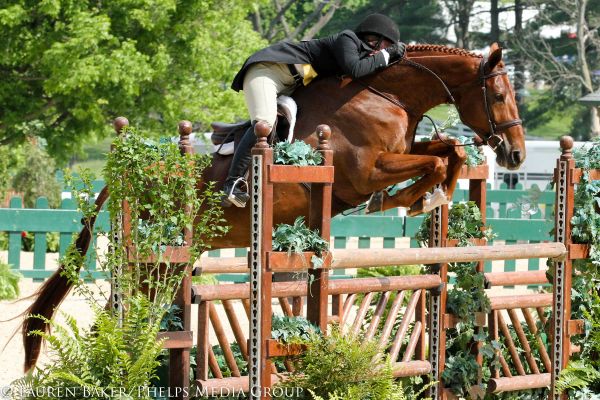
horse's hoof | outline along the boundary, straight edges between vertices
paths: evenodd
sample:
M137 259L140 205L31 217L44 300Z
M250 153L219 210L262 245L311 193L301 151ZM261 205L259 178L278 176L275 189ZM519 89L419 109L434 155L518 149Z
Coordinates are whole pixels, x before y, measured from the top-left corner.
M448 204L449 200L443 190L437 187L432 193L427 193L424 200L423 205L423 212L428 212L440 206Z
M372 194L368 201L366 205L365 212L366 214L370 214L376 212L382 211L383 203L383 191L373 192Z
M411 205L407 212L407 215L411 217L419 215L423 213L424 212L423 207L423 198L418 199L412 206Z

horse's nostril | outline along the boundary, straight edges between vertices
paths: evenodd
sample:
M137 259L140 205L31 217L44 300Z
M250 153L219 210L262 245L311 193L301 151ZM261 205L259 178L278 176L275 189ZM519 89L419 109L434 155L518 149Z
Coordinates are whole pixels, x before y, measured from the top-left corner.
M521 156L521 151L519 150L514 150L510 153L512 161L515 164L520 164L522 159Z

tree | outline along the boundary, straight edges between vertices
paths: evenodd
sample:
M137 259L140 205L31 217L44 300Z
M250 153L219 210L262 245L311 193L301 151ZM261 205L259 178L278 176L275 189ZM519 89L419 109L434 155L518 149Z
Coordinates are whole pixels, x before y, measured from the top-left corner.
M253 25L255 30L264 38L270 42L274 42L280 40L290 40L294 41L305 40L309 40L318 35L321 30L332 18L341 4L343 0L272 0L271 2L263 4L262 7L255 7L252 16ZM350 4L354 1L350 0Z
M600 39L597 28L600 24L600 4L586 0L543 0L536 0L534 5L540 6L540 12L536 18L523 29L523 34L514 37L514 43L519 51L519 56L528 66L534 80L544 80L551 89L538 100L536 105L526 110L525 116L532 125L545 123L555 113L562 113L566 108L576 113L571 133L582 139L588 138L590 133L594 136L600 135L600 122L597 108L588 109L577 105L577 99L600 88L600 82L592 76L592 71L600 69ZM539 32L542 27L571 27L557 38L544 38Z
M0 12L0 145L23 142L26 136L36 135L47 139L49 153L64 161L88 138L110 135L109 121L118 115L127 115L134 126L163 135L170 135L179 120L184 118L200 122L204 126L213 119L233 120L246 114L242 96L229 89L229 84L245 58L254 50L265 44L255 32L247 18L252 4L243 0L190 0L185 2L174 0L43 0L37 1L5 0Z
M445 23L443 19L441 7L438 0L354 0L345 1L336 13L336 17L323 30L323 34L331 34L346 29L351 29L357 26L359 22L371 13L382 13L393 19L399 26L402 41L406 42L429 43L447 43L445 36Z
M456 41L456 46L462 48L470 48L471 43L469 26L475 0L444 0L444 3L450 15L450 21L453 25L457 40Z
M15 191L23 194L24 206L28 208L34 208L37 198L43 196L47 198L50 207L55 208L60 205L60 200L61 188L56 180L55 173L56 168L54 160L48 156L44 148L34 141L23 143L24 162L16 172L13 178L12 186Z
M498 0L490 0L490 21L491 25L490 32L490 38L492 43L495 42L500 43L499 13L500 14L498 6Z

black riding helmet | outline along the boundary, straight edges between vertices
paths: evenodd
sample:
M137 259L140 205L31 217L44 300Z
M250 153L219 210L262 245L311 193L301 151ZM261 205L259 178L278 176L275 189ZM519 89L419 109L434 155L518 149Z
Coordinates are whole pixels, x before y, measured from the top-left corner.
M355 32L357 35L362 36L366 34L373 34L382 36L394 43L398 42L400 39L400 35L399 30L395 22L385 15L375 13L368 16L356 27Z

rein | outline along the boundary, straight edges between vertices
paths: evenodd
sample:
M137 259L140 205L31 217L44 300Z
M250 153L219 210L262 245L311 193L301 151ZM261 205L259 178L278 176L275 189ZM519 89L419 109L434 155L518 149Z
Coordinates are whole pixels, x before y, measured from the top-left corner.
M501 75L505 75L508 73L504 69L485 74L485 68L486 58L482 58L478 70L479 76L475 82L481 85L482 92L486 114L490 131L483 134L482 141L495 151L502 144L504 140L499 133L511 127L523 124L521 119L515 119L497 123L495 122L491 108L487 98L487 93L486 80ZM412 110L405 104L385 93L358 79L357 82L372 92L402 108L409 114L414 117L426 117L431 121L438 139L448 146L461 147L477 145L475 141L469 143L459 144L453 144L444 140L432 118L426 115L422 115L418 114ZM447 103L454 104L460 114L460 110L457 106L456 101L451 91L441 77L429 68L423 65L406 58L402 58L389 64L390 65L401 62L432 75L441 85L448 96Z

